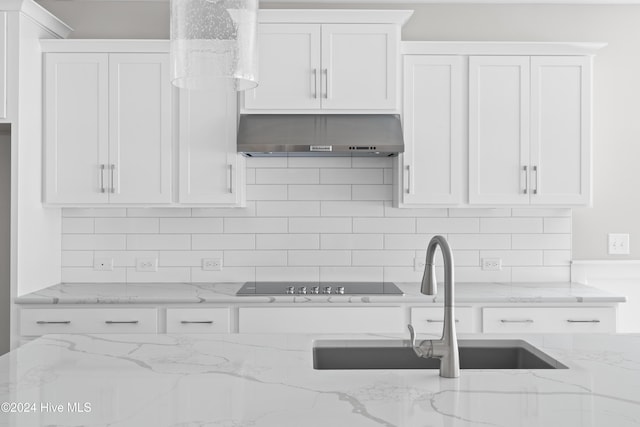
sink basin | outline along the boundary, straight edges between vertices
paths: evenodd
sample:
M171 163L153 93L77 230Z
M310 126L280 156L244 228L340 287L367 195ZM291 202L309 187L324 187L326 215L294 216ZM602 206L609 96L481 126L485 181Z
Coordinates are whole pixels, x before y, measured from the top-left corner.
M439 359L427 359L418 357L411 347L409 341L393 340L365 340L355 341L321 340L314 343L313 354L314 369L325 370L384 369L439 369L440 363ZM519 369L523 370L538 369L567 369L565 365L524 341L511 339L512 340L459 340L460 369Z

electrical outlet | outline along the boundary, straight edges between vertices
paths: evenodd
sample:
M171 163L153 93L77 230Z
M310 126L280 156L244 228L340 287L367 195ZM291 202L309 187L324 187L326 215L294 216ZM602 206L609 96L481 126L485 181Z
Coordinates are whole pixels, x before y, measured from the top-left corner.
M98 258L94 258L93 269L97 271L113 271L114 265L114 263L113 258L104 258L96 257Z
M203 258L202 261L202 270L209 271L220 271L222 268L222 258Z
M416 257L415 259L414 257L414 271L419 272L423 272L425 268L426 261L424 258L420 258Z
M482 261L482 270L487 271L498 271L502 270L501 258L483 258Z
M608 254L621 255L626 255L630 254L630 234L608 234Z
M141 272L158 272L158 258L136 258L136 271Z

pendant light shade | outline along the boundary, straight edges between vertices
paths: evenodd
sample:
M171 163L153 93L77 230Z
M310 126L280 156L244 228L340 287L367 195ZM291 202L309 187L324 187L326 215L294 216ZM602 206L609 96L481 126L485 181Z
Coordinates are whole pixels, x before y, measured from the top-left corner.
M171 0L171 26L170 30L171 76L172 83L179 88L192 89L212 89L220 87L220 79L228 81L229 85L238 91L254 88L257 84L257 48L256 50L258 0Z

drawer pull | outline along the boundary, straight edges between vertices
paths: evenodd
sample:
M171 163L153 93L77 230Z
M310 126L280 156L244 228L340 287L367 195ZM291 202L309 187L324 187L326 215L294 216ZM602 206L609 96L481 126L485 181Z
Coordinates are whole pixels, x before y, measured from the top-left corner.
M179 323L184 324L213 324L214 322L210 320L208 321L186 321L184 320Z
M501 319L500 322L503 323L534 323L534 320L530 319Z
M36 321L36 324L69 324L72 322L70 321Z
M600 321L601 320L597 319L581 320L567 319L567 322L570 323L600 323Z
M444 323L444 320L438 319L427 319L425 320L429 323ZM455 319L455 322L458 323L459 321L459 319Z
M124 321L114 321L109 320L105 321L105 324L138 324L139 322L138 320Z

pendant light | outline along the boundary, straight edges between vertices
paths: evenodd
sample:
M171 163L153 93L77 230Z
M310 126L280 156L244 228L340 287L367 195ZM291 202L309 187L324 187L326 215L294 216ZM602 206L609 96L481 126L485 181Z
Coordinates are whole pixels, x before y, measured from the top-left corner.
M171 62L171 81L176 87L188 89L214 89L220 87L220 81L226 81L231 88L240 91L257 87L257 64L257 20L258 0L171 0L171 19L170 40Z

